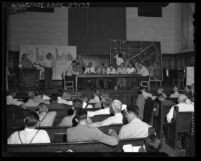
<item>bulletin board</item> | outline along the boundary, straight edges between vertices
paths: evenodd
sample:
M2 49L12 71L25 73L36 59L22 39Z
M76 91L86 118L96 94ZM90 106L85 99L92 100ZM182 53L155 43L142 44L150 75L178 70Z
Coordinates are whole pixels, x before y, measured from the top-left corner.
M134 66L135 62L141 63L142 64L149 70L151 78L150 76L151 81L152 80L163 80L162 65L161 47L160 42L152 41L137 41L119 40L111 40L110 43L110 64L115 64L115 55L121 53L125 62L129 62L130 63Z

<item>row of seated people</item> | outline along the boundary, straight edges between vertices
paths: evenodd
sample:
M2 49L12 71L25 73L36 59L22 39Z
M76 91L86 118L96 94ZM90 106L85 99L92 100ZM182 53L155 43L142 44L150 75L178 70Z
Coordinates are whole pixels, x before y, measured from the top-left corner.
M89 63L84 69L84 71L82 66L80 66L80 63L75 62L77 61L72 61L71 65L67 67L63 73L63 75L67 75L66 80L70 80L71 79L74 81L75 81L75 77L76 75L89 74L99 74L97 75L106 74L138 74L143 76L144 77L149 76L149 71L142 65L138 63L136 63L136 67L133 67L129 62L128 64L122 63L118 66L116 67L112 65L105 67L104 63L103 62L100 66L96 67L93 66L92 62ZM135 82L136 82L136 79L132 78L126 78L128 79L122 78L116 78L118 79L112 78L108 79L104 78L93 79L91 78L87 80L85 80L84 84L86 84L91 87L94 87L96 84L96 88L100 88L100 86L101 86L106 89L106 88L111 87L113 88L115 85L120 88L128 88L132 87ZM77 83L80 84L80 87L83 83L84 82L80 83L79 82ZM137 80L138 83L140 81L138 80ZM84 87L83 85L82 89ZM70 77L71 77L73 78L69 78Z
M23 108L28 109L34 107L36 107L41 103L47 104L48 109L55 109L64 108L63 104L72 105L73 105L73 101L70 101L71 97L67 92L63 92L63 93L62 97L58 97L58 95L53 93L52 97L51 104L49 100L43 98L48 96L38 94L35 96L33 92L29 92L29 98L27 102L25 103L19 101L14 98L15 94L17 93L11 92L11 94L7 96L7 105L13 104L16 105L22 105ZM158 89L157 93L158 97L146 92L144 88L140 88L141 95L140 93L135 104L139 107L140 111L140 119L144 119L145 122L150 123L150 119L147 120L146 117L150 117L153 109L152 109L148 111L147 107L144 111L145 100L148 98L152 98L150 99L154 100L159 97L159 100L163 100L167 97L162 88ZM111 106L111 104L112 100L109 98L107 93L96 90L97 91L93 94L93 98L88 101L87 101L86 97L83 104L83 107L87 106L87 108L91 108L94 106L87 105L88 102L94 104L95 109L96 108L106 108ZM179 96L178 89L177 87L174 87L174 93L170 95L170 98L174 96L175 98ZM190 102L188 98L186 103L190 104ZM190 93L190 91L186 91L186 93ZM125 109L125 107L127 105L123 105ZM104 105L106 107L103 107L103 103ZM71 113L73 112L69 112L69 114ZM45 111L44 108L43 111ZM55 115L56 114L52 115L55 116Z
M141 128L136 130L135 125L133 119L137 121L138 117L137 119L138 110L137 107L128 107L127 112L127 117L130 123L127 125L123 125L120 131L119 136L117 134L113 129L109 129L108 134L105 134L98 129L92 126L88 123L87 116L87 112L84 108L79 108L76 112L75 120L77 125L73 127L66 130L67 141L69 142L86 141L96 141L107 144L107 145L116 146L118 143L120 139L129 138L139 138L135 135L138 135L140 139L140 137L147 137L148 135L148 128L147 130L148 124L146 127L143 123L138 122L138 126L140 126ZM43 143L50 143L50 139L46 131L44 130L37 130L36 127L38 126L39 122L39 117L36 112L31 112L26 115L25 120L25 129L20 131L14 132L8 139L8 144L20 144ZM153 136L152 136L148 139L151 147L152 145L153 147L149 150L152 150L152 152L158 152L160 148L162 143L161 142L157 137ZM149 151L144 145L139 151L142 152ZM156 144L154 147L152 142L152 144L151 145L152 140ZM126 134L128 133L125 131L127 131L131 134ZM131 127L133 123L133 128L131 128ZM143 127L140 125L144 125Z

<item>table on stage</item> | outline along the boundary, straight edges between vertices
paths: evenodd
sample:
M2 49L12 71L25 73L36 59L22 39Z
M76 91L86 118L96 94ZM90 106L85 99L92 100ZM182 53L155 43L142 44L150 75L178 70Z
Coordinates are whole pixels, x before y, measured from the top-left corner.
M139 74L85 74L81 75L77 75L75 78L75 88L76 92L78 89L78 85L77 82L78 84L78 79L81 78L85 79L90 78L139 78L143 77Z

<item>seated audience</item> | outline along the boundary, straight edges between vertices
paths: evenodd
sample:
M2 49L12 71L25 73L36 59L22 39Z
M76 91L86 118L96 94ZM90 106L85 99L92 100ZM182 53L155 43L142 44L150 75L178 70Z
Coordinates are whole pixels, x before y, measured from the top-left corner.
M43 91L37 91L37 90L33 93L35 93L35 100L36 100L39 99L37 100L44 102L42 103L50 104L50 97L46 95L45 95Z
M179 91L178 87L176 86L174 86L173 88L174 94L173 92L170 96L170 98L178 98L180 94Z
M50 143L50 139L47 132L44 130L39 130L35 128L38 127L39 121L39 117L37 113L33 112L29 112L25 117L24 121L25 127L25 129L20 131L17 131L10 135L6 142L9 144L23 144L40 143Z
M79 99L74 99L73 102L73 107L72 108L74 111L76 115L77 110L82 108L86 108L85 107L87 104L84 105L84 104L83 100ZM92 123L92 120L88 117L87 116L87 121L88 123ZM73 119L73 126L74 126L77 124L74 122L75 116Z
M60 122L58 126L72 126L73 125L72 121L75 116L75 111L72 109L68 109L67 114L67 116L63 118L61 122Z
M100 91L101 90L96 89L96 90L93 94L93 98L88 101L88 103L97 104L95 103L100 103L101 102Z
M109 65L111 66L107 67L106 72L108 74L116 74L117 72L115 68L114 69L113 65Z
M109 117L106 119L100 122L96 122L91 124L88 125L94 127L108 126L114 124L123 124L123 116L121 112L122 107L122 103L118 100L113 100L112 105L112 111L114 114L114 116ZM108 109L103 109L108 113L110 113L110 109L106 110ZM99 111L95 112L96 113Z
M32 107L37 107L40 103L49 104L50 104L49 101L45 101L41 98L36 97L34 92L33 91L29 91L28 94L28 101L26 103L25 102L23 106L28 109L32 109Z
M139 116L139 110L137 106L135 105L133 106L128 106L127 108L127 112L126 116L129 123L125 125L122 126L119 133L119 139L136 138L140 138L147 137L148 135L148 131L149 127L151 127L150 125L140 120L138 116Z
M107 135L102 132L97 128L92 127L88 126L87 119L87 111L84 109L79 109L76 114L76 116L75 116L78 123L78 124L76 127L68 128L66 134L67 132L67 141L70 142L87 141L96 141L107 144L113 146L117 145L119 140L118 137L118 136L114 130L110 129L109 128L108 134L110 135Z
M53 93L51 96L51 102L48 106L47 104L48 109L61 109L65 108L64 104L61 104L57 102L58 98L59 95L57 93Z
M95 69L92 63L93 62L89 62L85 70L84 74L91 74L95 73Z
M167 98L167 96L164 92L164 89L163 88L159 88L157 91L158 98L159 100L163 100Z
M24 104L25 103L21 101L17 101L19 100L15 98L16 96L16 92L12 90L10 90L7 95L6 100L6 105L13 105L20 106Z
M188 84L185 88L184 95L186 95L188 99L191 99L192 97L192 93L190 84L189 86Z
M152 134L153 135L147 136L149 137L145 140L145 144L139 149L139 152L148 152L155 153L160 151L162 145L162 141L157 136Z
M182 94L178 97L178 104L173 106L172 106L167 115L167 122L170 123L173 117L174 107L174 106L178 106L178 111L181 112L194 112L194 105L192 104L187 104L186 102L187 98L186 95Z
M62 93L62 94L61 98L60 96L58 96L57 101L57 103L61 104L72 105L73 103L71 100L71 96L68 92L64 90Z
M39 126L52 126L56 117L57 113L56 111L52 111L48 112L48 109L46 104L42 103L38 105L38 109L35 111L38 113L39 117Z

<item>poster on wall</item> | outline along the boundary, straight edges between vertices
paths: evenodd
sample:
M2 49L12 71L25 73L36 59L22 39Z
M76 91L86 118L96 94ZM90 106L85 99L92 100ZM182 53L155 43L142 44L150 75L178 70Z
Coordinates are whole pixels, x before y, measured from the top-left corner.
M66 66L70 65L71 61L75 59L76 57L76 46L55 46L51 45L47 46L48 45L43 46L43 45L38 46L30 45L20 45L20 59L23 54L27 54L29 55L28 57L32 62L33 63L38 64L42 64L45 58L48 53L51 53L55 62L55 66L53 69L53 80L62 80L62 76L61 76L64 71L66 67ZM44 70L42 67L36 66L35 67L40 70L40 79L44 79Z
M134 67L136 62L140 63L146 67L149 71L151 80L163 80L162 66L162 62L161 49L160 42L154 41L137 41L119 40L111 40L110 45L110 64L116 64L115 61L116 63L115 55L121 53L124 60L124 62L129 63Z
M186 85L192 85L190 84L194 83L194 67L186 67Z

